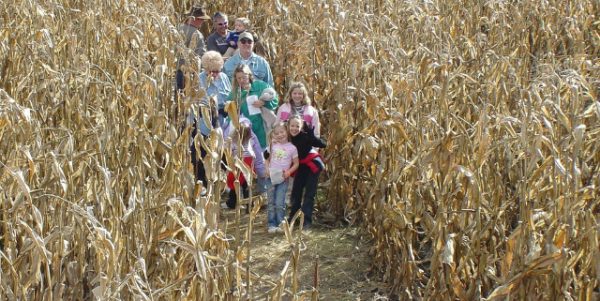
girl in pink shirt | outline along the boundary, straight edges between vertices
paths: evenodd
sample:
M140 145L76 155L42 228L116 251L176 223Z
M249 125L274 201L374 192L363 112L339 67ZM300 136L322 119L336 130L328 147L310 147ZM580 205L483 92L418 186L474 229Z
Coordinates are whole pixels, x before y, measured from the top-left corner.
M288 130L287 125L281 122L276 122L271 132L270 137L269 158L267 162L271 183L271 187L268 191L268 233L280 232L282 230L279 226L285 217L286 211L286 206L285 199L290 176L296 171L299 165L298 152L296 147L289 141Z
M288 121L291 116L296 115L302 116L305 123L310 127L314 128L315 137L320 137L320 125L318 112L316 108L311 105L311 99L309 98L306 86L302 83L298 82L293 82L290 87L289 91L284 99L284 103L280 106L277 112L277 117L283 121Z

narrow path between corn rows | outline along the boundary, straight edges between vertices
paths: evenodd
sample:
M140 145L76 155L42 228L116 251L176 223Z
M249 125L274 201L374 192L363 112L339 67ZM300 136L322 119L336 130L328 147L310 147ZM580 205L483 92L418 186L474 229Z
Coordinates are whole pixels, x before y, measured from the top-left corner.
M385 284L378 281L378 277L372 272L370 267L371 261L368 252L368 241L362 237L357 227L340 227L334 228L317 223L308 231L304 231L302 239L303 243L300 259L299 280L299 290L309 290L313 287L315 266L317 255L319 268L319 300L372 300L385 294ZM262 275L269 281L277 280L286 263L291 257L291 248L283 233L267 233L266 220L267 209L263 207L258 214L257 219L253 225L251 259L251 269L255 274ZM226 225L228 234L235 234L235 210L223 209L220 223ZM242 210L241 230L245 231L248 224L248 215ZM288 277L286 287L291 289L291 277ZM260 295L259 291L254 295ZM299 231L296 229L294 235Z

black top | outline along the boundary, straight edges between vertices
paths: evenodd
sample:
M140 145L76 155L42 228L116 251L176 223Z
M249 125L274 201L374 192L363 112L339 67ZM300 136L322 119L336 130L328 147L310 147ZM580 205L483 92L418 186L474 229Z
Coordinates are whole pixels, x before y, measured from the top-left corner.
M314 128L304 127L304 130L297 135L292 137L290 142L297 148L299 160L306 158L310 151L313 147L322 148L326 148L326 142L319 138L314 136Z

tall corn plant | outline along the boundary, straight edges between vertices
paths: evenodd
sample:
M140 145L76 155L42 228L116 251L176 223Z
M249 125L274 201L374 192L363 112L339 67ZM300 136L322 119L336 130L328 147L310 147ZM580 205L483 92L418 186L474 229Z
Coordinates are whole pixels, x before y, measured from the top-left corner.
M326 135L330 146L324 151L328 166L327 202L319 207L349 221L360 222L373 235L375 266L389 283L391 290L401 298L450 299L545 299L556 295L576 299L591 299L598 286L598 266L593 259L598 255L598 117L599 36L595 16L599 6L595 1L495 2L465 3L458 1L378 1L360 4L337 1L254 1L253 5L241 6L235 13L250 16L268 51L280 92L284 92L289 81L300 79L307 83L324 118Z
M236 277L246 267L243 252L231 246L232 237L219 225L220 163L224 150L222 137L215 131L207 139L197 138L194 143L205 147L210 154L204 162L209 180L207 196L200 196L200 188L194 181L189 152L191 128L183 123L185 114L197 108L196 101L204 92L191 83L178 102L173 103L173 77L176 57L183 56L188 60L187 74L198 71L198 61L184 47L176 28L181 12L169 3L138 1L39 2L19 1L1 4L0 61L0 210L2 217L0 227L0 297L10 300L110 299L172 300L177 299L205 300L242 298L252 291L252 283ZM270 290L284 291L286 281L269 285ZM281 276L284 280L291 274L286 267ZM291 261L300 256L291 252Z
M566 298L591 299L598 284L598 233L597 229L598 195L598 25L594 18L599 6L594 1L498 2L468 3L440 1L378 1L360 4L337 1L244 1L231 12L222 0L207 4L209 13L221 9L235 16L250 16L274 71L278 90L284 92L289 81L301 79L307 82L317 107L321 110L330 147L323 151L328 163L328 202L319 207L351 222L361 222L373 237L374 266L400 298L458 299L545 299L558 294ZM2 17L8 25L2 32L2 136L3 226L2 289L11 298L82 296L197 298L232 298L230 283L242 283L232 256L222 235L202 225L215 223L216 217L185 206L195 199L193 177L179 171L188 168L188 133L178 134L179 124L172 124L174 112L186 112L192 105L193 90L179 104L170 104L170 72L176 35L169 5L158 4L149 15L144 1L135 4L93 2L94 10L81 3L42 5L25 3L6 8ZM200 201L207 213L215 201ZM147 257L158 265L147 268ZM167 215L167 224L156 221Z

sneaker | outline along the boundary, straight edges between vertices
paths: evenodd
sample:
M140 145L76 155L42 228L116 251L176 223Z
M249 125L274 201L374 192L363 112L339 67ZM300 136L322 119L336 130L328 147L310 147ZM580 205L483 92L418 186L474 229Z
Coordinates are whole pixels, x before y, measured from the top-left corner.
M221 208L224 209L234 210L236 208L232 208L228 206L226 202L221 202L220 205ZM241 205L240 207L241 209L245 209L245 206Z
M306 223L308 224L304 224L303 227L303 231L311 231L312 227L312 224Z
M275 228L277 233L284 233L285 232L283 228L281 227L277 227Z
M271 226L269 226L267 232L271 234L276 233L277 233L279 228Z

